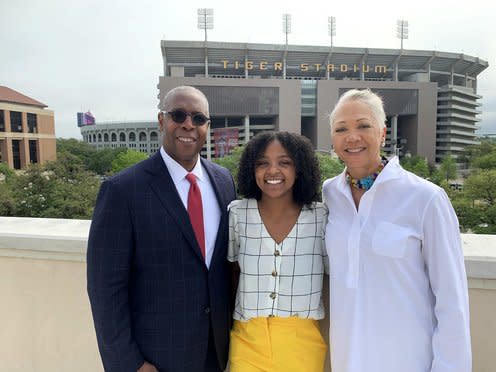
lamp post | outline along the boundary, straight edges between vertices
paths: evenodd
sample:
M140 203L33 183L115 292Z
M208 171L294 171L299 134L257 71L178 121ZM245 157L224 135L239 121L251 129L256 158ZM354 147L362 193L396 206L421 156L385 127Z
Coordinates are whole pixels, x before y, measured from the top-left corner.
M291 33L291 15L286 13L282 15L283 27L283 31L285 34L285 41L286 47L288 44L288 34Z
M331 39L331 49L333 46L333 37L336 36L336 18L333 16L329 16L328 19L328 33Z
M403 40L408 39L408 21L404 20L397 20L397 39L398 37L401 41L401 51L403 48Z
M207 29L213 29L213 9L209 8L199 8L197 12L198 16L198 28L204 30L205 39L204 43L205 55L205 77L208 77L208 62L207 39Z
M205 40L206 43L207 41L207 30L209 29L213 29L213 9L211 8L199 8L197 12L198 16L198 28L204 30Z

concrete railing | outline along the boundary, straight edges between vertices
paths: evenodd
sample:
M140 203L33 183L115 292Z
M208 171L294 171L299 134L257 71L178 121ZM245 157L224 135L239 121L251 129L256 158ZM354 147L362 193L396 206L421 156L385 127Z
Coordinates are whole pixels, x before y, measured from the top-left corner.
M85 263L86 245L90 222L86 220L72 220L0 217L0 295L2 303L0 307L0 370L12 372L20 371L27 372L61 371L86 372L103 371L98 352L86 289L86 267ZM493 372L496 364L496 236L463 234L462 239L468 278L470 302L474 372Z

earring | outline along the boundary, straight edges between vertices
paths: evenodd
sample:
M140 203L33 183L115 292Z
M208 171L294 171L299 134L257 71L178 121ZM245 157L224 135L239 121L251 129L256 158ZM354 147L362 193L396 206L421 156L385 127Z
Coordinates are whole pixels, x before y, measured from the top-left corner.
M384 138L384 140L382 142L381 146L384 147L385 147L386 143Z

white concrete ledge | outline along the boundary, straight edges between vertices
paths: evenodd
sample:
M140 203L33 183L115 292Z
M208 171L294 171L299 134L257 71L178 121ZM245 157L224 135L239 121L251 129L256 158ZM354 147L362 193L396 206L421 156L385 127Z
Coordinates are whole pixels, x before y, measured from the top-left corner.
M54 219L36 218L4 217L0 217L0 256L23 258L48 259L74 261L85 261L88 234L91 221L87 220Z
M3 321L0 330L0 370L12 372L36 371L41 372L57 370L76 372L104 372L100 359L86 288L86 270L85 257L88 234L91 220L77 220L0 217L0 291L3 306L0 306L0 317ZM494 346L496 331L496 235L462 235L463 246L468 276L473 364L473 372L493 372L496 361ZM328 320L323 323L324 335L329 328Z
M462 242L465 259L465 263L468 277L473 278L496 280L496 235L472 234L462 234Z
M0 217L0 256L23 258L63 260L85 262L87 239L91 220L52 219L7 217ZM496 235L462 234L462 241L465 258L465 262L470 288L496 289Z

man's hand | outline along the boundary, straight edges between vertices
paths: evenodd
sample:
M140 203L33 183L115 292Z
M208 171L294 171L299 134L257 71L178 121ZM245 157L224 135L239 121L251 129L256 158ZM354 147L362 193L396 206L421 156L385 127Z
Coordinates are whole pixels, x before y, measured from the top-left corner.
M158 372L158 371L155 367L155 366L145 361L143 365L139 368L137 372Z

